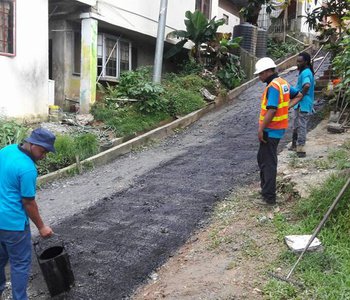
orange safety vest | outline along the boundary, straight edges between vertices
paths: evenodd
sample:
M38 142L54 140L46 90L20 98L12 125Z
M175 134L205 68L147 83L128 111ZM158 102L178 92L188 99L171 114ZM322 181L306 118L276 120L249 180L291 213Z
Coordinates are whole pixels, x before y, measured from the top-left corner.
M272 80L270 84L266 87L262 96L261 103L261 109L259 121L260 125L264 119L267 112L267 107L266 109L267 101L267 92L270 86L272 86L278 90L280 95L277 110L271 122L267 126L267 128L272 129L288 129L288 113L290 97L290 87L287 81L279 77Z

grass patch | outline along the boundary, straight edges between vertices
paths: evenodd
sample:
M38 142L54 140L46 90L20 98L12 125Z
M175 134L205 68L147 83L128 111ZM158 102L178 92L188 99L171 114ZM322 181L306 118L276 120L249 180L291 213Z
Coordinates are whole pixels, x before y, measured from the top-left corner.
M331 152L328 156L328 161L329 159L330 164L332 164L336 169L341 170L345 169L350 168L350 161L349 157L350 153L349 149L345 148L346 146L343 148L342 148L332 151Z
M43 175L70 165L76 163L76 156L78 156L80 161L81 161L98 153L99 151L99 143L97 137L90 133L85 134L80 134L75 136L65 135L58 135L56 138L55 145L56 153L49 153L46 158L46 159L39 161L37 165L39 174ZM71 171L74 173L76 171Z
M160 122L169 120L175 117L185 115L206 106L200 91L203 87L207 89L213 94L218 94L217 87L215 80L209 79L205 79L196 74L180 75L171 73L167 74L161 85L154 84L150 80L151 76L147 67L142 69L123 73L117 86L110 86L104 87L100 85L100 90L103 95L103 101L96 103L91 112L94 116L96 120L101 121L107 126L114 130L117 136L123 137L142 133L158 126ZM132 98L132 102L123 100Z
M311 252L306 254L300 262L292 276L295 280L303 282L307 288L297 293L294 287L287 283L279 282L275 280L270 280L264 289L266 299L350 299L350 241L349 237L350 229L350 203L347 201L350 196L350 190L348 190L340 201L322 229L318 236L324 247L323 252ZM311 234L317 226L345 183L349 175L346 173L341 173L343 174L330 176L321 187L313 189L307 199L300 199L293 212L295 221L289 222L282 214L274 218L274 223L278 231L279 238L288 234ZM287 273L298 257L286 250L280 257L279 263L285 266ZM343 154L338 152L333 156L342 159Z
M94 114L97 119L104 122L107 126L113 129L117 136L128 136L133 135L155 128L160 122L171 118L169 114L165 112L158 111L151 114L146 113L139 111L136 107L130 106L125 108L117 110L111 110L107 108L99 107L94 107Z

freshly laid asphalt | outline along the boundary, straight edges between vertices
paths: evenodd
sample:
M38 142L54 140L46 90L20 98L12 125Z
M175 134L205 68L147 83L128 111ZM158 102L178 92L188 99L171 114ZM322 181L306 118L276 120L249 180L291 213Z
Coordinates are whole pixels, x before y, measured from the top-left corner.
M121 157L109 164L82 175L57 182L47 186L39 192L38 201L43 213L44 219L53 224L53 229L64 242L69 253L76 280L75 286L63 299L128 299L136 288L147 280L154 269L166 261L191 235L198 228L206 224L215 203L234 191L238 187L258 180L256 157L258 147L257 134L257 121L261 94L265 84L257 83L243 93L231 103L205 116L187 129L179 131L173 136ZM33 256L33 273L31 277L29 290L31 299L48 299L49 295L34 255ZM298 72L294 71L283 77L295 84ZM290 136L289 132L279 146L284 147Z

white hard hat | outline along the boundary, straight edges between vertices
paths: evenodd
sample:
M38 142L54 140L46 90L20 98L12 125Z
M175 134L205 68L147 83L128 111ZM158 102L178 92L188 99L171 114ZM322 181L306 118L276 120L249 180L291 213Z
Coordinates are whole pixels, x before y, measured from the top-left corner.
M256 75L264 71L270 69L275 68L277 67L273 60L272 59L268 57L264 57L257 61L257 62L255 66L255 70L254 75Z

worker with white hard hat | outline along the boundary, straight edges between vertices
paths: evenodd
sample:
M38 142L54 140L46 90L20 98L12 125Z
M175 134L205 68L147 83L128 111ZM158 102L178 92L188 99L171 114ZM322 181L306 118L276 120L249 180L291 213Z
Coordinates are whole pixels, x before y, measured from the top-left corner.
M272 59L268 57L264 57L257 61L254 74L258 75L261 81L267 84L261 99L261 109L259 118L258 137L260 143L257 158L260 171L262 202L259 203L274 205L276 204L276 187L277 165L277 147L288 126L288 111L291 104L294 104L301 100L302 95L297 89L290 86L286 80L278 76L276 72L276 65ZM292 102L290 103L290 98L294 98Z

